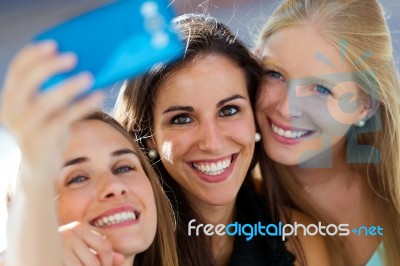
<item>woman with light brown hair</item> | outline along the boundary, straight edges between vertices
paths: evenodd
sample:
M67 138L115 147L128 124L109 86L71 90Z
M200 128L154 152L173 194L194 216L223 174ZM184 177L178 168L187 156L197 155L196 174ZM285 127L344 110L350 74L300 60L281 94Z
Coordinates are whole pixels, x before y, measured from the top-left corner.
M263 146L260 163L262 176L265 180L271 202L278 202L304 212L316 220L328 223L349 224L349 235L338 239L336 249L330 249L336 265L397 265L400 260L400 108L399 102L400 94L399 75L394 62L391 39L381 5L375 0L284 0L268 20L259 36L257 53L264 66L265 76L256 105L256 118L261 131ZM277 213L283 213L282 208L277 208ZM363 226L376 229L362 230Z
M92 78L88 73L81 73L59 84L49 92L38 94L38 90L41 84L54 74L72 68L76 62L75 56L70 54L59 55L55 42L48 41L30 45L22 50L11 63L6 79L2 96L1 115L2 121L16 139L21 151L20 183L10 210L8 237L8 248L5 255L6 265L127 265L154 265L174 266L179 264L176 253L175 245L173 212L153 170L137 144L118 122L105 113L92 111L104 99L99 92L78 100L76 97L91 86ZM65 256L65 247L57 230L58 225L77 228L79 235L72 244L71 253Z

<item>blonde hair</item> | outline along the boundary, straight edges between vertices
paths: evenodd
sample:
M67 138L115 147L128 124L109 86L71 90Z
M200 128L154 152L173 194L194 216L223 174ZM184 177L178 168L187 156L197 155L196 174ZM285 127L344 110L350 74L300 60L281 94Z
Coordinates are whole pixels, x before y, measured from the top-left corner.
M359 80L363 90L371 97L372 101L379 103L379 110L367 122L367 128L376 130L357 134L359 145L368 145L375 148L368 156L367 160L351 167L368 178L366 180L378 203L371 208L381 217L385 230L383 240L385 251L386 265L393 265L400 260L398 249L400 245L400 109L399 101L400 97L399 75L393 57L393 51L390 33L386 23L382 6L375 0L285 0L280 4L269 19L259 36L258 46L261 50L270 36L285 28L307 24L312 24L323 38L343 52L347 61L352 67L354 72L360 73ZM299 193L299 186L289 175L285 167L269 160L264 154L260 163L260 167L267 184L271 200L285 203L306 213L315 219L321 220L320 216ZM280 195L274 191L281 191ZM282 213L282 209L277 212Z

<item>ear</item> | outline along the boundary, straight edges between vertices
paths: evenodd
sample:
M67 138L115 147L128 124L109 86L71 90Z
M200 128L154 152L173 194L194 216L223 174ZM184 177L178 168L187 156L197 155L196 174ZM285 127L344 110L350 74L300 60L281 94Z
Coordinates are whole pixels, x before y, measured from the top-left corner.
M371 118L371 117L375 115L379 107L379 101L369 96L370 97L364 97L364 98L361 103L361 110L358 121L363 120L367 120Z
M147 147L150 149L156 149L156 147L153 137L149 137L151 138L147 138L146 143Z

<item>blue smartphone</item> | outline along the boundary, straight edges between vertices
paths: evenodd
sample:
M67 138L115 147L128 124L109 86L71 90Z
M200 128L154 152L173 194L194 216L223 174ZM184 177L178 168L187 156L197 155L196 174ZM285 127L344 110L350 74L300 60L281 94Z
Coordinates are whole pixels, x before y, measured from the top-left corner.
M94 77L93 87L86 93L99 89L108 87L118 81L133 77L149 70L155 63L171 61L181 57L183 50L182 43L170 23L174 15L167 0L119 0L111 3L69 20L46 31L35 37L33 41L38 41L51 39L57 41L59 53L73 52L77 55L78 61L76 67L71 71L55 75L43 84L40 91L44 91L67 78L82 71L89 71Z

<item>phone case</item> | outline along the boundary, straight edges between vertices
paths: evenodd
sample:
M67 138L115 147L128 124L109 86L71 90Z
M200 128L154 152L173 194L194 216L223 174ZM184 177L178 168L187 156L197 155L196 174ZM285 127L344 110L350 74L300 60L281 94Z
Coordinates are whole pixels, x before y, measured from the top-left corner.
M78 58L77 66L71 71L59 74L51 78L43 84L41 91L45 91L57 83L81 71L90 71L94 77L94 84L88 92L101 88L105 88L118 81L136 76L150 69L155 63L169 61L179 58L182 53L182 45L176 33L170 23L174 15L166 0L120 0L99 8L67 21L40 34L33 40L37 41L51 39L58 43L59 52L74 52Z

